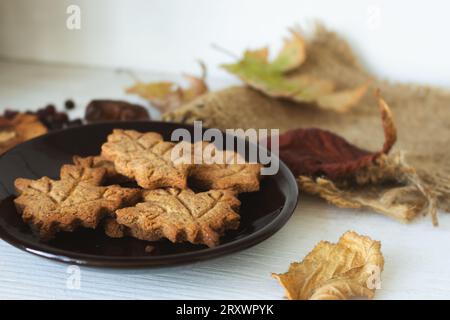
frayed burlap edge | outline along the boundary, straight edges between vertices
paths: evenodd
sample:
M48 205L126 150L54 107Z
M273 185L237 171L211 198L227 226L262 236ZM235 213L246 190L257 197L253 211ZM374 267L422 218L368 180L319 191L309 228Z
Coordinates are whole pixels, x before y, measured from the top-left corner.
M319 196L331 203L342 208L369 209L383 214L404 223L411 221L421 213L429 213L434 225L438 225L436 197L430 190L429 186L419 177L414 168L406 164L403 153L397 153L390 156L382 156L372 165L357 172L354 177L338 182L333 182L325 178L316 178L301 176L297 179L300 189L310 194Z

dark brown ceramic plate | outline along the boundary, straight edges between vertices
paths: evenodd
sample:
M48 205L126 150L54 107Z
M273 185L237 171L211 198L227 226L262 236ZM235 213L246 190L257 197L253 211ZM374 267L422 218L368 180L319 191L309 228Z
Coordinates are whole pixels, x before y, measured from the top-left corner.
M101 145L113 128L124 128L142 131L155 131L164 135L165 139L169 140L173 130L181 127L193 132L193 127L170 123L156 122L123 122L90 125L54 132L23 143L0 157L0 238L16 247L31 253L54 260L75 264L108 267L134 267L167 265L192 262L216 257L247 248L258 243L271 236L285 224L292 214L297 204L298 191L295 179L286 166L281 162L278 174L264 177L259 192L239 195L242 202L241 212L241 225L238 230L227 233L221 240L221 244L213 249L201 245L175 244L165 241L151 243L130 238L114 239L105 236L102 230L80 229L71 233L59 233L55 239L48 243L42 243L33 235L16 211L13 202L15 195L13 183L17 177L34 178L45 176L57 178L62 164L70 163L73 155L94 155L99 153ZM145 249L150 243L155 249L149 254Z

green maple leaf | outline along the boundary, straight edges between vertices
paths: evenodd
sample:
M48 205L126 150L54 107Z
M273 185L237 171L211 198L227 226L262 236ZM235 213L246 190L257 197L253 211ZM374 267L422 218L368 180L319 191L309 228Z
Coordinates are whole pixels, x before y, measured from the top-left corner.
M237 76L248 85L260 91L269 96L277 98L286 98L301 103L314 103L322 108L342 112L346 111L357 103L367 90L368 82L362 85L348 90L335 91L335 85L333 81L325 79L321 79L308 74L302 73L300 68L306 59L306 45L302 36L297 31L291 31L291 38L285 39L283 47L277 56L273 61L268 61L269 52L267 48L263 48L256 50L249 50L245 51L243 58L235 63L221 65L225 70Z

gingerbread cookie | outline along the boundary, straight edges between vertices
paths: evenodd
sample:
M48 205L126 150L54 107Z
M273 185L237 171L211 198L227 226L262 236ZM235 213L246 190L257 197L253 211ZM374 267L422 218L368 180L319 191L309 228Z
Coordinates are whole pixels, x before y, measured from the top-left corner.
M227 229L238 229L240 217L237 213L240 203L234 192L229 190L213 190L196 194L190 189L181 190L173 188L144 191L143 202L133 207L116 210L116 219L119 224L127 227L125 233L143 240L154 241L166 238L175 243L188 241L194 244L204 244L212 248L219 244L219 239Z
M163 187L174 187L182 189L187 188L187 179L188 173L192 165L190 164L178 164L172 158L172 151L176 144L169 142L165 142L160 134L154 132L142 133L132 130L115 129L108 137L108 141L102 146L102 156L107 159L113 162L117 172L135 180L142 188L153 189Z
M90 228L95 228L101 219L109 214L113 214L117 209L135 204L141 198L141 191L137 189L123 188L116 185L104 187L100 185L107 171L103 168L84 168L80 166L66 165L61 168L60 180L55 180L45 177L35 180L20 178L16 179L15 186L19 195L14 201L17 209L25 222L29 224L35 233L43 240L49 240L59 231L72 231L79 226Z
M260 186L260 175L261 165L257 163L246 163L242 157L238 153L231 151L223 151L216 148L213 143L203 142L196 142L193 148L194 152L195 164L190 170L189 179L194 186L203 190L214 189L231 189L240 193L258 191Z

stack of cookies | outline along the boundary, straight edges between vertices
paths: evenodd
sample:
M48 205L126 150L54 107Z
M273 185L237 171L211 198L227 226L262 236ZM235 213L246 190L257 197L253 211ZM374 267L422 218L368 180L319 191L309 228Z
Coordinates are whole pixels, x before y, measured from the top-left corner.
M62 166L59 181L45 177L35 180L19 178L14 182L19 195L15 200L16 207L23 219L42 240L52 239L58 231L73 231L79 227L94 228L103 227L108 236L116 238L127 236L149 241L156 241L164 238L174 242L188 242L213 247L219 244L219 240L226 230L238 229L240 219L239 212L240 202L237 197L240 192L251 192L259 190L261 165L257 164L245 163L236 152L220 152L209 142L200 142L187 145L193 151L190 155L192 161L176 161L172 152L186 142L174 143L164 141L160 134L153 132L142 133L132 130L115 129L108 137L107 142L102 145L101 155L97 156L81 157L75 156L73 164ZM210 156L225 157L223 162L199 161L193 160L207 149ZM133 188L122 187L134 183L138 185Z

